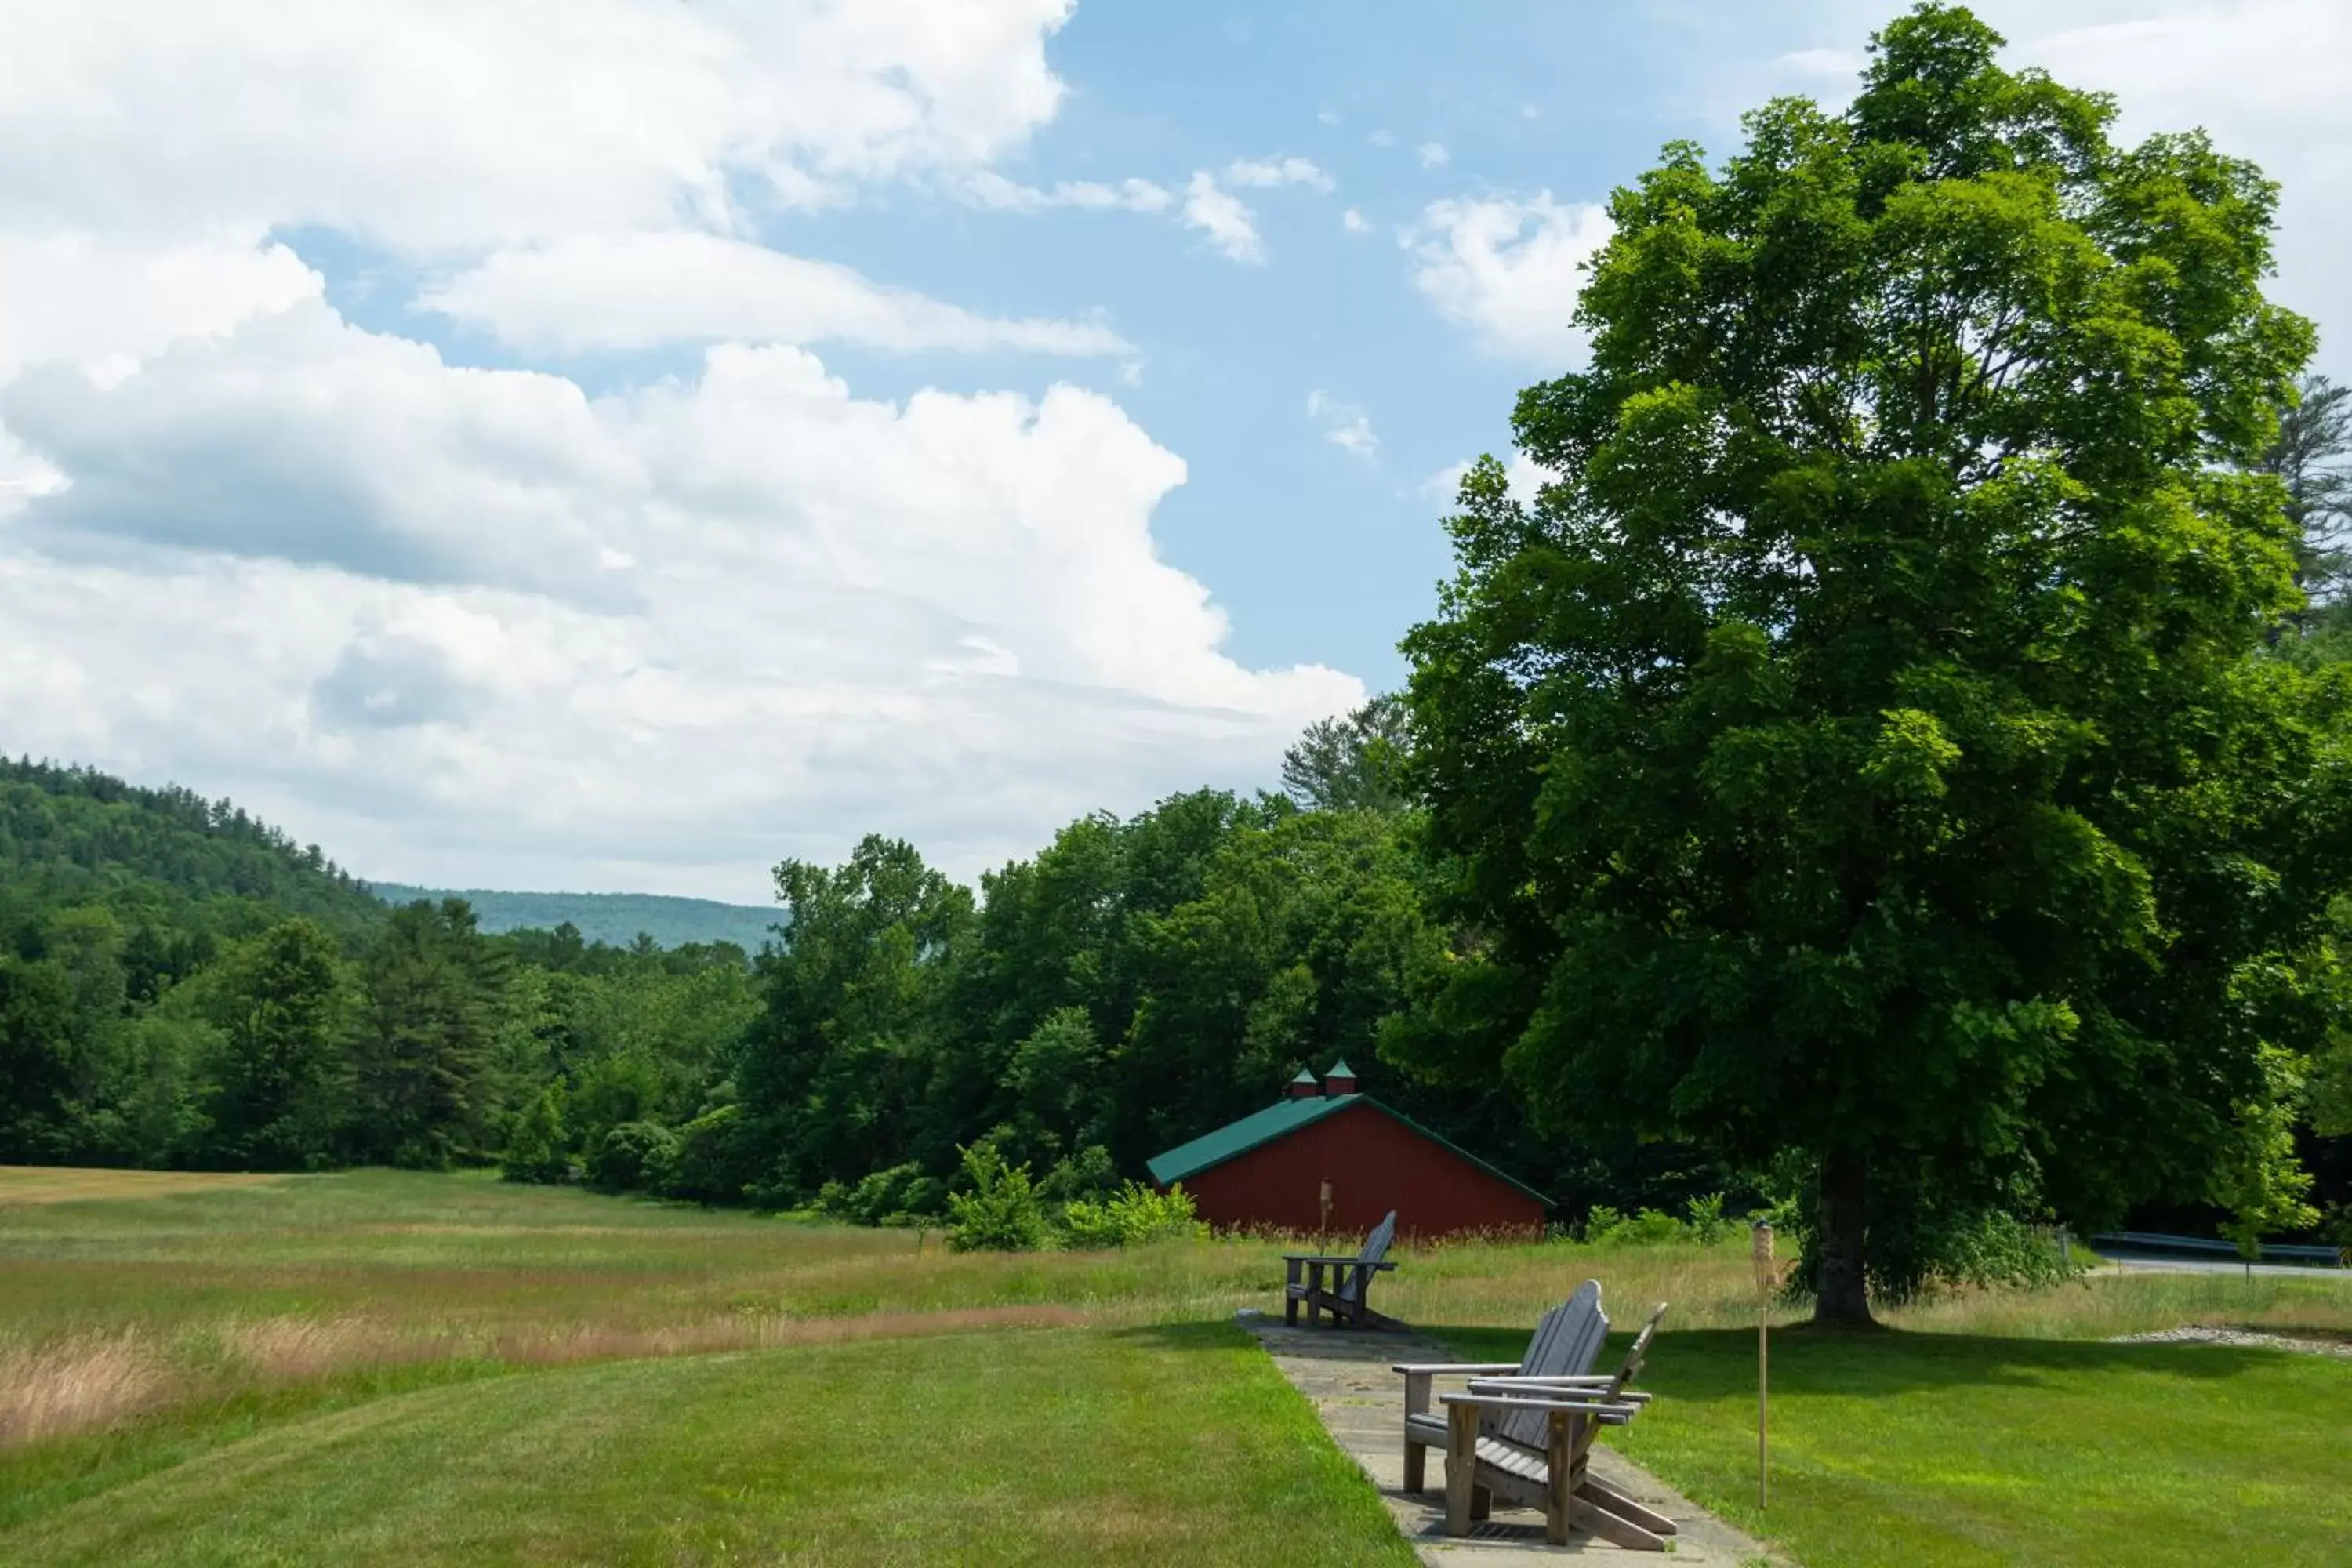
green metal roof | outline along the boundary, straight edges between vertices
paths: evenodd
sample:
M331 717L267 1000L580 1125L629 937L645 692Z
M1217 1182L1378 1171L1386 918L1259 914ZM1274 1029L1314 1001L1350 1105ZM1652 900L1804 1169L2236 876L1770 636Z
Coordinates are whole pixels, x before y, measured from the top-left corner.
M1358 1093L1339 1096L1287 1099L1151 1158L1146 1165L1154 1182L1162 1186L1173 1184L1338 1112L1360 1104L1382 1113L1549 1207L1549 1198L1370 1096Z
M1304 1068L1290 1081L1294 1084L1303 1084L1319 1087L1318 1081L1310 1069Z
M1330 1068L1326 1076L1349 1079L1352 1079L1357 1077L1353 1069L1341 1058Z

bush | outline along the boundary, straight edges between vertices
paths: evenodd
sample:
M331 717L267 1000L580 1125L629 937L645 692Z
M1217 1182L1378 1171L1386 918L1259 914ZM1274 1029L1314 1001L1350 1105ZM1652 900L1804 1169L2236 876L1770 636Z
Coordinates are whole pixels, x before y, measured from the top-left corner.
M550 1085L512 1121L501 1163L501 1178L511 1182L550 1184L570 1181L576 1175L563 1116L562 1089Z
M1717 1193L1693 1197L1687 1201L1685 1227L1691 1237L1704 1245L1714 1245L1730 1238L1744 1227L1725 1215L1725 1194Z
M1010 1166L993 1142L985 1140L960 1150L964 1178L971 1190L951 1193L947 1199L950 1215L949 1244L953 1250L1030 1251L1041 1247L1047 1237L1046 1216L1026 1165Z
M1644 1209L1629 1217L1609 1205L1596 1205L1589 1213L1581 1239L1590 1244L1612 1246L1668 1243L1685 1239L1685 1226L1672 1215L1654 1209Z
M906 1163L869 1173L853 1186L837 1182L827 1182L818 1196L818 1208L832 1217L865 1226L903 1225L938 1218L948 1201L945 1183L922 1172L917 1164Z
M1120 1184L1112 1160L1107 1149L1097 1143L1056 1163L1040 1185L1041 1195L1051 1201L1066 1203L1081 1199L1105 1198L1118 1192Z
M1724 1215L1725 1198L1721 1192L1688 1199L1685 1220L1659 1210L1646 1207L1631 1216L1608 1205L1595 1205L1589 1213L1580 1239L1596 1245L1652 1245L1682 1242L1713 1245L1729 1238L1742 1227Z
M656 1121L636 1121L619 1123L606 1130L590 1153L586 1167L592 1184L607 1191L661 1190L667 1185L678 1152L678 1135Z
M731 1201L742 1196L740 1105L725 1104L705 1113L677 1131L677 1148L664 1191L669 1195L708 1203Z
M1190 1239L1207 1236L1208 1226L1197 1218L1193 1200L1178 1184L1164 1194L1131 1180L1118 1192L1104 1200L1078 1199L1065 1205L1059 1226L1067 1246L1081 1248L1100 1248L1138 1245L1163 1239Z

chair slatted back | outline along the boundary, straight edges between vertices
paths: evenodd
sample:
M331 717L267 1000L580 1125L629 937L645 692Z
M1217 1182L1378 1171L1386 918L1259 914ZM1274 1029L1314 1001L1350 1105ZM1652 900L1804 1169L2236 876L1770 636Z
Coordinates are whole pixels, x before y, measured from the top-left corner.
M1393 1239L1397 1222L1397 1213L1392 1209L1369 1236L1359 1256L1359 1264L1375 1264L1382 1261ZM1369 1280L1370 1269L1359 1268L1341 1268L1338 1294L1343 1300L1356 1300L1360 1282Z
M1593 1395L1599 1399L1612 1399L1622 1394L1643 1369L1648 1346L1667 1308L1667 1302L1657 1303L1606 1388ZM1600 1430L1599 1422L1580 1422L1573 1440L1575 1460L1580 1461L1590 1449Z
M1517 1375L1533 1377L1570 1377L1587 1374L1604 1342L1610 1323L1601 1307L1601 1291L1598 1281L1588 1280L1539 1323ZM1546 1413L1533 1410L1506 1410L1482 1421L1491 1434L1528 1447L1543 1448L1548 1437Z
M1667 1308L1668 1303L1661 1302L1656 1304L1608 1387L1606 1397L1613 1397L1622 1393L1639 1374L1644 1364L1647 1348Z

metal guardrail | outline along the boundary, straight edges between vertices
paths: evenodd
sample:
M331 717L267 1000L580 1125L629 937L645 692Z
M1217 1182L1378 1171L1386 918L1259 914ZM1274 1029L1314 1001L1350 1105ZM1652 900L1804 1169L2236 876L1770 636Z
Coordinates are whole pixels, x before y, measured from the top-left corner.
M2151 1233L2101 1233L2090 1238L2095 1245L2108 1245L2154 1251L2163 1250L2188 1251L2222 1255L2234 1258L2242 1257L2234 1242ZM2340 1249L2327 1246L2265 1244L2261 1248L2261 1261L2315 1262L2330 1265L2345 1264L2346 1259Z

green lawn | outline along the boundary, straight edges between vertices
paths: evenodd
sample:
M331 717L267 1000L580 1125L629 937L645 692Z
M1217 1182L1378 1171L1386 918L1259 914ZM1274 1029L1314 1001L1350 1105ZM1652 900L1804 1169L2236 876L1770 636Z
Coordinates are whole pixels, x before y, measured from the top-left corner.
M0 1559L21 1564L527 1563L1256 1563L1278 1540L1286 1563L1412 1563L1374 1492L1244 1334L1221 1324L1159 1330L1001 1331L613 1363L451 1383L283 1420L0 1531Z
M1610 1441L1743 1529L1780 1543L1808 1568L2073 1563L2193 1568L2238 1563L2342 1568L2352 1548L2352 1363L2276 1352L2191 1345L2127 1345L1933 1332L1831 1333L1801 1330L1773 1334L1770 1508L1756 1510L1756 1335L1748 1331L1661 1333L1643 1383L1660 1395L1638 1423ZM1507 1360L1525 1346L1525 1330L1437 1330L1467 1355Z
M1374 1495L1260 1353L1230 1326L1234 1308L1278 1301L1280 1246L1264 1240L1181 1243L1108 1255L948 1255L937 1238L501 1184L490 1178L368 1172L239 1184L198 1175L0 1171L0 1563L356 1563L1254 1561L1410 1562ZM2352 1363L2197 1346L2108 1344L2112 1335L2195 1321L2322 1333L2352 1331L2352 1280L2128 1276L2036 1293L1949 1297L1893 1315L1901 1331L1864 1337L1776 1332L1773 1508L1754 1508L1751 1297L1744 1247L1545 1245L1402 1247L1380 1304L1454 1341L1469 1355L1515 1360L1536 1317L1591 1275L1622 1321L1659 1298L1674 1303L1645 1381L1664 1396L1620 1443L1694 1496L1808 1565L2352 1563Z

